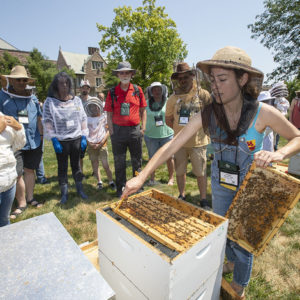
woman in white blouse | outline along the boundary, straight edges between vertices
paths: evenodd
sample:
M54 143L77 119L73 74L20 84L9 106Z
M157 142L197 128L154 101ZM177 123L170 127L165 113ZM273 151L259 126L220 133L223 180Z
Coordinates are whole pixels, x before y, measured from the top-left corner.
M13 117L4 115L0 111L0 227L10 224L9 216L15 195L17 174L16 169L16 161L14 156L14 152L24 147L26 140L24 129L22 125L16 121ZM27 208L22 207L22 211Z

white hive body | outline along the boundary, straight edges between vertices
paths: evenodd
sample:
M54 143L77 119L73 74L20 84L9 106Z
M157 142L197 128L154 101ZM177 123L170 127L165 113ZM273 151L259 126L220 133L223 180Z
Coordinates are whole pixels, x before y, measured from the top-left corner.
M116 203L97 212L97 226L98 232L100 272L116 292L117 299L201 299L219 299L228 222L226 219L210 212L206 212L192 205L168 196L154 189L131 197L122 203L118 210Z

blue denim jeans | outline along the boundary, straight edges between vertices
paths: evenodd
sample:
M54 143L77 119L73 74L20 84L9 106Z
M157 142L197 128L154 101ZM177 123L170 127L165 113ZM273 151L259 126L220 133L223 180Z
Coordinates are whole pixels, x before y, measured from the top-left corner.
M240 167L240 184L241 184L252 162L253 158L245 142L241 141L240 140L238 148L234 146L224 145L225 144L212 143L215 152L213 161L211 167L211 177L212 201L213 211L218 214L224 216L229 208L237 191L233 191L224 187L219 184L219 177L218 160L222 160L238 164ZM225 253L228 260L234 264L233 280L238 284L244 287L248 285L251 275L253 260L253 255L241 247L236 243L228 239L227 240Z
M10 223L10 219L9 218L12 205L14 200L16 189L16 185L13 185L10 189L4 192L0 193L0 227L11 224Z
M160 148L165 144L170 141L173 137L173 135L169 136L170 137L160 138L152 138L145 135L144 138L147 147L149 158L149 159L152 158L152 157L159 149Z

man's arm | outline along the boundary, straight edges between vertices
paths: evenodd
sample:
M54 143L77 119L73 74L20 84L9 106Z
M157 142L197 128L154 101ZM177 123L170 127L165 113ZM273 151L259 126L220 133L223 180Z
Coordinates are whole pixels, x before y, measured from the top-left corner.
M38 117L37 120L37 124L40 135L43 136L43 128L42 121L42 117Z
M146 124L147 116L146 112L145 107L141 107L139 110L141 121L141 130L144 135L144 132L146 128Z
M173 129L173 127L174 117L172 116L165 116L165 120L167 125L168 126Z
M107 112L107 120L108 130L111 137L113 134L113 122L112 120L113 112Z

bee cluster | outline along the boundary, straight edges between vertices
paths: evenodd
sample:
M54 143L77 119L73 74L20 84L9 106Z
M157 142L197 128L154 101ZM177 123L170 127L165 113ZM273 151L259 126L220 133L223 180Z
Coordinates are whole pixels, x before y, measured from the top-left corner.
M242 241L242 244L247 244L249 248L256 252L262 250L270 239L277 231L279 227L295 203L295 199L299 193L299 182L292 180L284 174L282 176L267 169L257 168L251 171L251 175L245 184L241 188L233 202L226 216L229 218L228 236L237 242Z
M120 208L120 210L130 215L131 221L134 219L143 224L143 228L146 233L152 230L156 231L159 235L173 242L177 245L181 245L179 249L188 249L215 229L214 225L210 223L179 209L176 208L160 200L153 197L153 194L138 195L123 202Z

